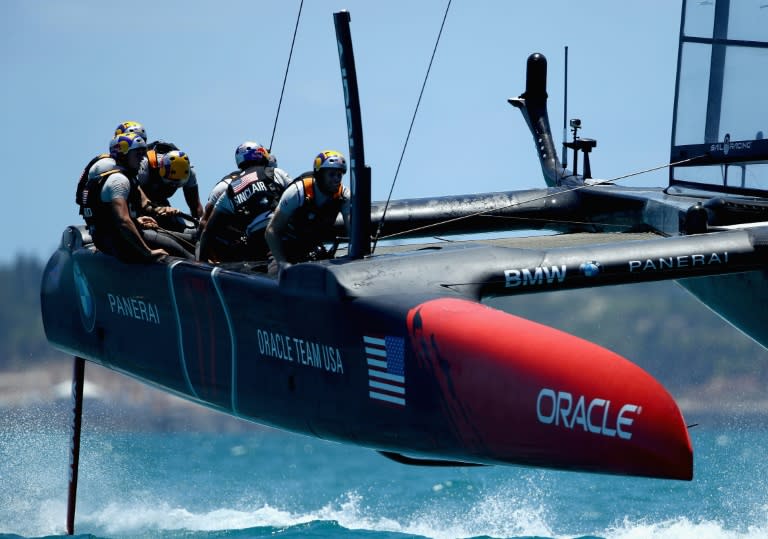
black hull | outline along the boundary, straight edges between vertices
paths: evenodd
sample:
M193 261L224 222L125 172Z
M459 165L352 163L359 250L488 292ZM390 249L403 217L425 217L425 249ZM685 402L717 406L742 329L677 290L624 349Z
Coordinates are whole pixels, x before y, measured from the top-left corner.
M413 289L406 274L415 267L399 256L360 261L338 260L292 266L274 280L245 263L216 266L170 258L148 265L127 265L82 245L81 230L70 226L59 249L51 258L44 273L41 296L43 322L47 338L58 348L206 406L243 419L317 437L400 453L462 462L515 464L597 472L683 479L692 477L692 453L685 423L672 398L656 380L630 362L594 344L465 299L440 284L438 271L432 284ZM380 288L382 281L391 283L386 292Z

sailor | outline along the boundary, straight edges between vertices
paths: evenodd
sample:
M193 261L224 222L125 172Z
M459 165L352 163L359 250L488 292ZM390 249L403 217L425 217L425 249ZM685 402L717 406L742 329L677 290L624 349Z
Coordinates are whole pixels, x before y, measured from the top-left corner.
M140 165L137 176L138 181L142 189L154 206L165 207L171 207L169 200L177 190L181 187L191 216L196 219L202 216L203 210L199 195L197 179L194 169L190 166L187 180L182 180L161 175L163 157L170 152L179 152L179 148L173 143L158 140L148 143L147 155ZM139 122L128 121L119 124L115 130L115 135L134 132L140 135L146 141L147 137L145 128ZM165 228L176 230L180 227L185 228L191 223L181 222L178 217L168 223L159 223ZM188 155L186 159L189 162Z
M161 154L154 150L148 150L147 155L140 164L137 174L137 181L149 202L143 209L143 214L154 218L160 227L166 230L173 231L184 238L193 245L198 239L197 226L193 216L185 216L177 209L170 206L169 198L178 188L185 188L192 177L192 171L188 155L184 151L172 150ZM191 208L195 199L199 205L198 189L195 185L193 198L189 200ZM202 212L202 208L198 207L196 211Z
M216 203L221 196L226 192L228 187L232 180L240 174L241 170L239 169L229 173L217 181L210 193L199 222L199 228L201 233L210 218ZM282 169L278 168L277 158L271 151L269 154L269 167L274 168L275 176L281 178L281 183L288 185L291 181L290 175Z
M239 170L231 174L227 184L226 178L220 183L226 185L226 190L219 196L201 234L199 249L199 260L218 262L252 260L267 261L267 248L264 239L264 230L278 201L290 178L285 172L270 165L270 155L267 149L257 142L247 141L238 146L235 153L236 162Z
M345 157L339 152L329 150L319 153L314 159L312 172L303 174L286 188L266 229L265 238L273 258L269 267L269 274L276 274L282 264L316 260L332 257L325 248L324 242L333 235L334 225L340 212L345 226L349 231L350 199L349 189L342 184L342 178L347 170Z
M84 168L79 179L78 184L76 198L76 203L79 203L80 196L80 192L88 179L89 170L101 159L107 159L108 161L100 164L100 169L108 170L110 163L115 163L108 153L101 153L92 158ZM137 122L130 121L119 124L115 130L113 137L124 134L133 133L140 135L145 142L147 141L146 133L144 127Z
M96 248L104 253L116 256L126 262L141 262L150 261L169 253L161 248L152 248L147 244L139 231L139 225L136 218L142 203L141 192L130 177L137 169L147 150L147 144L141 136L135 133L115 136L109 144L109 156L97 160L89 170L84 187L78 194L78 203Z

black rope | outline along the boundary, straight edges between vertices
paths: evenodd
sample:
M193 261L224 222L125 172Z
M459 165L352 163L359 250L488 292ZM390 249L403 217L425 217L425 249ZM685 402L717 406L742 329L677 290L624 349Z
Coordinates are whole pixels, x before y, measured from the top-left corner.
M402 150L394 178L393 179L388 197L385 204L384 209L375 234L370 254L374 253L384 222L386 214L393 192L399 172L413 127L417 113L426 85L439 42L442 34L452 0L448 0L444 15L428 67L412 118L409 128Z
M281 92L277 109L268 151L271 153L277 125L285 88L295 42L304 0L301 0L296 22L292 41L283 81Z

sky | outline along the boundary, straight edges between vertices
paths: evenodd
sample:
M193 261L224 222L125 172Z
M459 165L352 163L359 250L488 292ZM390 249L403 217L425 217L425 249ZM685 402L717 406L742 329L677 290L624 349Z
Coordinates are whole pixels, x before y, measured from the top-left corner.
M107 150L116 125L129 119L144 124L149 138L173 141L192 158L204 202L217 179L235 168L234 149L245 140L270 143L300 0L224 0L216 2L161 1L105 2L93 0L7 0L0 2L0 49L3 77L0 86L0 161L7 200L0 222L5 233L0 265L23 255L48 260L67 225L82 223L74 199L77 178L91 157ZM520 113L506 102L524 92L526 58L535 51L548 57L549 116L558 149L562 143L564 47L568 47L568 117L582 119L582 136L598 140L590 162L595 178L612 178L668 163L681 1L549 0L453 0L393 193L395 199L539 188L544 185L533 141ZM372 168L373 200L387 199L448 0L305 0L272 149L281 167L294 176L309 169L316 153L330 148L348 154L347 129L333 18L334 11L349 10L362 109L366 163ZM621 181L628 186L665 186L669 172L662 170ZM187 208L180 192L171 201L183 210Z

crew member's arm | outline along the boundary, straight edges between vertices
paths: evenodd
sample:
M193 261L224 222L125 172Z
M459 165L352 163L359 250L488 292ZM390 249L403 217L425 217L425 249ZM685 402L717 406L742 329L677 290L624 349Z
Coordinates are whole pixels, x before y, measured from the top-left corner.
M112 198L111 205L111 210L119 231L122 236L136 253L141 258L148 260L159 256L168 254L164 249L150 249L143 239L131 218L130 213L126 199L120 197Z
M183 191L185 200L190 210L191 217L200 218L203 214L203 207L200 200L198 187L195 185L193 186L184 186Z
M275 260L279 263L283 263L287 262L287 257L283 248L282 238L287 228L291 215L283 209L282 200L276 209L264 233L265 240Z
M203 211L202 216L199 221L199 230L202 232L207 226L208 221L209 221L213 211L215 205L209 202L206 205Z
M300 191L297 183L291 183L283 192L272 217L265 231L265 240L275 261L279 263L284 263L288 262L283 243L283 239L296 209L301 206L303 199L303 191Z
M201 232L207 225L218 199L222 197L227 190L229 183L227 180L232 175L229 175L215 184L210 194L200 219L199 228Z
M199 250L199 260L207 262L216 263L218 260L215 252L214 243L211 239L216 231L217 224L221 219L221 212L216 210L212 205L210 217L207 221L200 237Z
M137 219L138 225L143 229L159 229L160 227L154 217L178 215L180 213L178 209L168 206L157 206L145 193L140 184L137 188L140 194L140 215Z
M235 213L235 208L228 193L226 192L219 197L201 234L199 254L199 260L217 263L222 259L222 253L226 257L227 253L217 252L223 249L219 242L212 240L215 236L232 225L228 221L231 215Z
M343 220L347 237L347 238L351 238L351 221L350 217L351 209L351 205L349 195L347 197L341 208L341 213Z
M141 214L149 216L150 214L154 213L154 205L147 195L145 194L144 190L141 186L141 183L137 186L140 196L140 202L139 206L141 209Z

